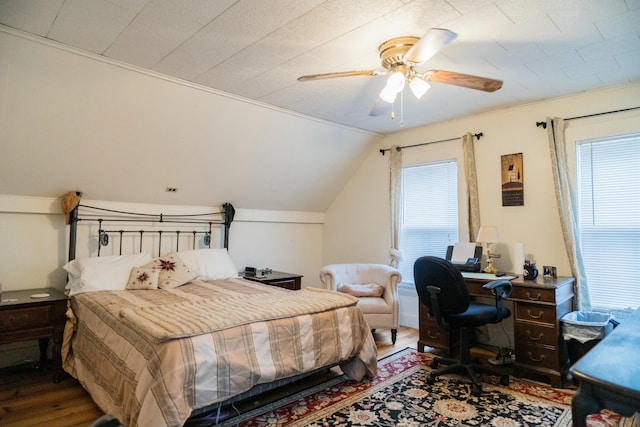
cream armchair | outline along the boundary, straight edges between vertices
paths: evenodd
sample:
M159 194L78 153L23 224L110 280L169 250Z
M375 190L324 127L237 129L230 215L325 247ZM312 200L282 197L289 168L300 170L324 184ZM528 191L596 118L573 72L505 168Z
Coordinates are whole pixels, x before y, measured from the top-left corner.
M342 285L368 285L377 284L385 288L381 296L360 296L358 303L370 328L374 330L380 328L391 330L392 341L395 345L397 334L399 313L398 308L398 299L397 286L402 277L399 271L387 265L379 264L355 263L357 264L333 264L323 267L320 271L320 279L327 289L336 290Z

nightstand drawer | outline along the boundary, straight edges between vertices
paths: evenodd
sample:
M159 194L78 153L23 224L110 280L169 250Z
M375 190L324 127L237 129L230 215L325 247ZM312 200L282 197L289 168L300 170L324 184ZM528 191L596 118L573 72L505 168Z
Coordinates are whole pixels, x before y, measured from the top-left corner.
M0 311L0 331L8 331L16 329L22 329L28 327L32 327L45 326L49 324L51 319L51 306L44 306L40 307L35 307L20 309Z
M277 286L283 288L293 290L299 290L300 286L298 285L296 280L292 279L288 279L286 280L277 280L269 281L268 284L273 286Z

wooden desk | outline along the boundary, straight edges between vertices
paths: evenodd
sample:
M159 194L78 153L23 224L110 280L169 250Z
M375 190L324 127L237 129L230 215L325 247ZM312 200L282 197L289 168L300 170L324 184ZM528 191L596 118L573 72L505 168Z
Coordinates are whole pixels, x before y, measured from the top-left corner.
M565 344L562 338L560 318L573 310L573 277L544 278L540 277L530 281L519 278L512 280L513 290L508 300L513 302L513 312L516 360L514 367L517 376L526 372L534 373L548 378L554 387L561 387L568 368L568 357ZM439 328L435 320L428 312L428 308L419 302L419 333L418 350L423 351L426 346L444 350L448 355L458 338ZM493 297L489 291L481 287L491 279L465 278L471 297Z
M570 371L574 379L579 380L579 387L572 400L572 418L575 427L585 427L587 414L597 414L603 409L610 409L624 416L630 416L636 412L640 412L640 328L640 308L630 318L625 320L590 351L571 367Z

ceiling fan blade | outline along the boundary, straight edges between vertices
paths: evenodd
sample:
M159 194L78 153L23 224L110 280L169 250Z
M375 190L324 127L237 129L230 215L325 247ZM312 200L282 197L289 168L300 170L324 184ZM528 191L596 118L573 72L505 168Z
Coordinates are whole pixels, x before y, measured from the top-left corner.
M501 88L503 83L502 81L478 76L442 70L431 70L424 73L424 79L428 81L453 85L489 92L493 92Z
M404 57L405 61L411 65L415 66L421 64L429 59L433 56L457 37L457 34L447 29L436 28L432 28L407 51Z
M305 75L298 78L297 80L301 82L318 80L325 79L345 77L358 76L371 76L382 75L386 72L375 70L363 70L361 71L354 71L338 72L321 74Z

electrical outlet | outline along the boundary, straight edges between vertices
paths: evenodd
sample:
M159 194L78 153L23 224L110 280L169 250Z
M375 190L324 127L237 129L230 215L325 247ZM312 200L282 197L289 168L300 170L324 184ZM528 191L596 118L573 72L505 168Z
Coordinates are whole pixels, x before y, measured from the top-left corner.
M175 193L179 190L178 189L177 187L166 187L164 192Z

